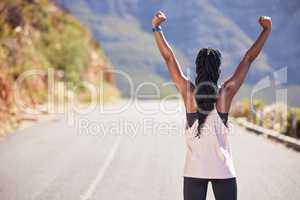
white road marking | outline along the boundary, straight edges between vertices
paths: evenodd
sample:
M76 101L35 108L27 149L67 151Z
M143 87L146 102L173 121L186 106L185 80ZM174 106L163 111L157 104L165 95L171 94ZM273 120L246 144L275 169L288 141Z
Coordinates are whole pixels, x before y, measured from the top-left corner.
M81 200L89 200L92 196L99 183L100 183L107 169L110 165L113 160L116 153L119 147L121 141L121 137L118 137L116 140L116 141L112 147L110 152L101 168L99 170L96 177L92 183L91 182L90 186L86 192L82 195L81 196Z

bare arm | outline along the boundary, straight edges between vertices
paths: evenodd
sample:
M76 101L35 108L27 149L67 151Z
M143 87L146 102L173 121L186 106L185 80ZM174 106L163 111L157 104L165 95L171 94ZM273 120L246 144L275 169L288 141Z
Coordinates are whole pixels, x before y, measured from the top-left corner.
M260 17L259 22L263 29L260 34L256 41L246 53L233 75L230 79L225 82L223 92L222 90L221 96L225 100L224 105L225 103L225 108L221 109L227 113L229 109L233 98L243 83L245 79L250 67L252 63L257 57L260 53L271 31L272 27L272 23L270 17L262 16L264 17Z
M165 38L163 32L161 31L157 31L159 32L154 32L154 35L157 46L162 56L165 61L169 71L170 75L176 86L176 87L182 96L183 98L188 112L192 112L194 111L193 107L194 107L192 102L193 100L193 94L192 96L193 90L193 86L192 84L187 78L184 74L179 63L178 62L174 53L172 49ZM162 22L166 21L166 17L163 12L158 12L154 17L152 23L153 28L160 26Z

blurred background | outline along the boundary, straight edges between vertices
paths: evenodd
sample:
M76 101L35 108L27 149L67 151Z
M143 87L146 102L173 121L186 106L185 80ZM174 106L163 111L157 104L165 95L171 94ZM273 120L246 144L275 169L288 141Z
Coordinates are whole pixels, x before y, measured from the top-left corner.
M273 31L264 51L253 65L247 79L247 83L241 92L244 97L249 94L252 85L268 75L273 76L273 72L284 67L288 67L288 82L286 86L289 90L289 105L294 106L300 106L298 101L300 97L298 64L300 53L299 44L300 25L298 21L300 5L300 1L268 0L264 1L254 0L243 1L233 0L226 1L218 0L192 0L188 1L172 0L161 1L153 0L103 0L99 1L91 0L58 0L56 1L86 26L91 32L96 40L100 42L116 68L128 72L136 84L148 80L160 84L170 78L153 41L150 23L154 13L158 10L165 11L169 21L164 25L165 33L176 52L182 65L194 72L194 61L199 49L203 47L215 47L221 50L223 57L222 71L223 75L223 80L231 74L239 62L245 51L249 48L260 32L260 28L257 22L260 15L270 15L273 20ZM268 90L260 91L260 97L269 102L274 101L274 95ZM128 90L122 82L118 81L118 85L124 96L128 96ZM168 93L168 88L164 88Z
M157 10L163 10L169 19L162 27L186 74L193 80L195 67L194 60L200 48L207 47L219 48L223 57L221 83L232 74L244 54L256 39L261 30L257 19L262 15L272 16L273 30L261 54L252 66L245 82L234 101L231 111L231 121L235 130L232 135L235 161L239 179L239 195L243 200L262 199L300 199L300 154L296 150L300 151L300 81L299 77L300 49L300 0L160 0L0 0L0 199L30 200L37 199L119 199L181 199L182 166L185 150L184 139L185 117L184 108L174 86L169 84L170 77L153 39L150 21ZM92 102L96 103L90 113L75 112L73 107L86 109ZM128 108L121 111L120 104L131 102ZM258 133L267 137L257 137L252 132ZM163 111L162 104L169 108ZM211 191L208 198L213 199ZM265 139L272 138L274 142Z
M150 23L153 15L157 10L163 10L169 19L164 25L165 34L175 51L181 64L193 81L194 75L194 61L199 49L203 47L213 47L221 50L223 57L221 83L233 73L241 58L260 32L260 28L257 22L260 15L270 15L273 20L273 31L262 53L252 66L244 85L235 99L235 108L232 113L239 116L249 117L250 113L251 95L257 100L261 111L264 106L272 105L267 110L274 119L281 118L281 114L273 114L278 107L282 107L282 103L288 106L295 116L299 116L300 96L299 66L300 48L299 43L300 25L298 21L300 14L300 1L268 0L264 1L254 0L244 1L232 0L228 1L216 0L163 1L151 0L145 1L136 0L0 0L0 70L1 108L2 122L19 111L12 102L14 94L13 84L20 75L27 70L36 69L46 70L52 67L55 71L54 77L57 82L68 82L67 89L83 80L105 88L100 95L104 98L103 102L108 102L120 98L137 98L136 93L130 91L130 84L125 77L110 71L115 69L125 73L132 80L134 92L142 83L149 82L153 83L161 90L158 99L177 93L172 85L164 85L170 78L153 40ZM36 107L48 100L48 74L42 76L35 76L26 79L22 85L19 96L24 104ZM83 101L89 101L91 97L85 89L79 85L79 99ZM139 88L139 95L156 93L156 89L148 85ZM276 96L279 89L284 89L287 93L287 97L280 101ZM262 87L256 87L261 80L265 80ZM287 112L283 118L289 117Z

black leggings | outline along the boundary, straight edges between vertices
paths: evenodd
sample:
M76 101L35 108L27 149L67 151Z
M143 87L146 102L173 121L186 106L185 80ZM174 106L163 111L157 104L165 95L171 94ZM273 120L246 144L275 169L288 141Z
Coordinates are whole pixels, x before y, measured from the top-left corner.
M211 182L214 195L216 200L237 200L237 187L236 180L235 178L225 179L202 179L196 178L184 177L184 200L204 200L206 199L207 189L208 183Z

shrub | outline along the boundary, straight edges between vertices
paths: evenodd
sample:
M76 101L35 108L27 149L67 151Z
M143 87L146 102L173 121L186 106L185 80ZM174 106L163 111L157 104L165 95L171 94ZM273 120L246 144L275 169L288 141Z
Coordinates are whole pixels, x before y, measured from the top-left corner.
M287 128L285 134L291 136L295 137L300 138L300 108L293 108L289 110L287 124ZM296 120L296 125L297 127L296 132L293 133L293 130L294 132L292 125L293 127L293 120Z

